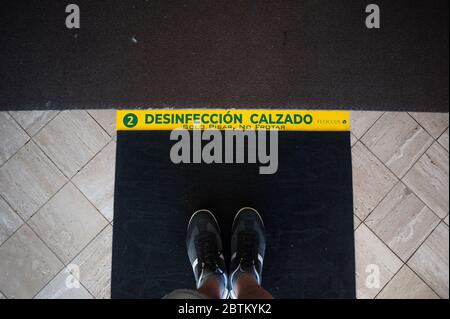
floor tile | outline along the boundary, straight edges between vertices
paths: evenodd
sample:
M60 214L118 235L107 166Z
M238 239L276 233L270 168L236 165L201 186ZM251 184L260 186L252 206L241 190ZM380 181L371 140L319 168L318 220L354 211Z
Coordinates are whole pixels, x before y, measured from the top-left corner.
M449 215L447 215L444 220L444 221L448 226L449 224Z
M364 220L396 183L398 179L359 141L352 149L353 182L354 198L355 214L362 220Z
M401 260L380 240L362 223L355 232L355 248L356 270L356 276L357 298L362 299L369 299L374 298L399 269L402 265ZM378 278L378 280L371 281L374 278Z
M115 136L116 134L116 110L106 109L108 110L90 110L88 111L91 115L103 128L110 136Z
M367 218L365 224L370 228L404 261L408 259L438 224L440 220L432 211L419 200L415 194L401 183L399 183L393 189Z
M116 142L112 141L71 180L110 222L113 218L113 208L115 161Z
M9 298L31 298L55 276L64 266L48 248L33 232L27 225L23 225L17 232L0 247L0 290Z
M48 111L15 111L10 113L22 127L30 136L33 136L49 122L59 112L55 110L50 110Z
M449 298L449 231L448 226L441 222L438 226L408 262L408 265L436 292L443 298Z
M405 265L401 269L394 277L385 287L380 293L377 297L377 299L439 299L439 296L422 281L410 268Z
M433 142L433 138L406 113L401 112L389 113L385 113L376 123L364 136L361 140L377 157L399 177L403 176L428 148Z
M6 298L0 291L0 299L6 299Z
M94 299L89 293L69 271L67 268L64 268L55 278L36 295L35 299Z
M65 184L66 179L63 175L57 168L42 152L33 142L29 142L4 165L0 169L0 193L12 207L22 218L26 220Z
M77 254L88 244L90 240L96 236L100 230L106 226L107 222L85 197L69 182L27 222L64 263L68 263Z
M7 112L0 112L0 165L7 161L10 157L20 149L29 139L29 137Z
M438 140L439 143L448 151L449 151L449 129L447 129L441 136Z
M366 132L381 116L384 112L361 111L351 111L350 115L351 121L351 131L357 138L361 138Z
M107 226L74 260L72 263L79 266L80 270L80 282L97 298L110 298L111 282L111 270L112 248L112 226Z
M47 155L51 158L67 177L71 177L95 155L99 151L106 145L110 138L94 120L84 111L79 110L75 111L63 111L37 134L34 138Z
M443 218L448 214L449 210L449 154L439 143L434 143L413 167L404 178L403 180L408 187L440 217Z
M426 130L436 139L442 134L449 125L449 113L440 113L414 112L410 112L411 116Z
M0 198L0 245L20 227L23 223L22 219L18 216L2 198Z

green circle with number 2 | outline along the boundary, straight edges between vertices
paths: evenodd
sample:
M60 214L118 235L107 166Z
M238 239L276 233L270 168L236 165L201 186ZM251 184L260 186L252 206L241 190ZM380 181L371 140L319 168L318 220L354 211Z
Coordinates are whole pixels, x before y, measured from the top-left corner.
M136 126L138 122L138 118L135 114L131 113L129 113L125 115L123 119L123 123L126 127L131 128L135 127Z

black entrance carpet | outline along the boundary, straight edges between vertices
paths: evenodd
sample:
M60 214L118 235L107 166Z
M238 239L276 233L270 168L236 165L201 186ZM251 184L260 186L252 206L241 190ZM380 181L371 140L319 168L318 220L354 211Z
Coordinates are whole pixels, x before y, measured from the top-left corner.
M365 25L367 1L359 0L216 0L110 0L106 1L76 0L81 12L80 29L67 29L65 7L69 2L54 0L31 1L19 0L1 0L0 5L0 110L94 108L200 107L291 108L432 111L448 112L449 63L448 0L377 0L381 13L381 28L368 30Z

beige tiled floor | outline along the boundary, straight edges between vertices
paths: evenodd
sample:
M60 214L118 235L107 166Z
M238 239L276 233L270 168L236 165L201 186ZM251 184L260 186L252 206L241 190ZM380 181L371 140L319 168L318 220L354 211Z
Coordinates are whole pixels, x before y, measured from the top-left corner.
M110 298L110 288L114 166L115 150L114 110L90 110L86 111L66 111L0 112L0 298ZM357 296L361 298L449 298L449 231L448 227L449 199L449 114L352 112L352 155L353 165Z

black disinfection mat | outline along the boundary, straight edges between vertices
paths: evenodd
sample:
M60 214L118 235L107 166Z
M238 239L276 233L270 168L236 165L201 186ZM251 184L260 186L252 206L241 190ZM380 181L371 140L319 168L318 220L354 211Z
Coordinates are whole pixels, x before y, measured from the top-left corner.
M169 139L170 131L119 131L117 137L116 179L112 271L112 298L160 298L176 288L195 288L193 273L186 253L185 240L187 223L192 213L202 207L212 211L219 221L224 236L225 254L229 257L229 242L231 223L235 214L241 207L248 206L256 208L263 217L267 232L267 249L263 272L263 286L277 298L355 298L355 279L350 132L311 132L287 131L279 132L279 166L275 175L259 175L259 164L173 164L168 155L174 142Z

